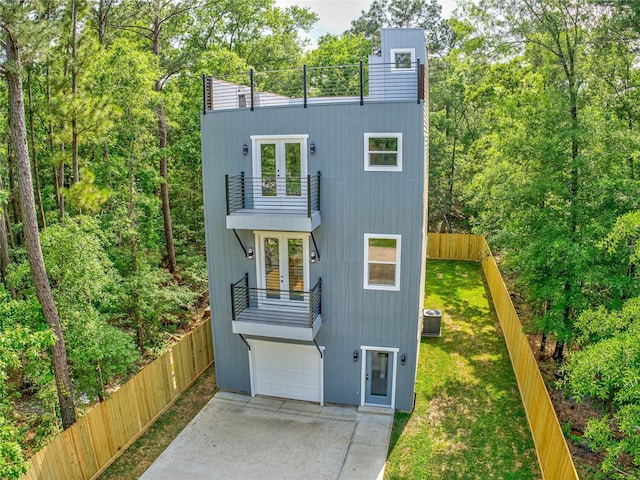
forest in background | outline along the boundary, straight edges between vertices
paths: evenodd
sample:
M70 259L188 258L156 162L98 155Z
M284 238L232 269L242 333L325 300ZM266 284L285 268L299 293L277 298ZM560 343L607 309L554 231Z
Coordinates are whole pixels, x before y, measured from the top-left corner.
M536 331L554 345L560 386L578 401L588 399L600 405L603 416L591 419L583 435L591 448L604 452L603 462L591 478L640 478L640 303L637 266L640 259L639 85L640 8L633 0L488 0L462 4L450 19L443 19L436 0L376 0L342 35L325 35L313 50L305 36L317 20L315 13L298 7L279 8L273 0L0 0L0 149L0 477L16 478L24 468L24 459L73 422L77 411L107 396L110 388L164 348L169 336L189 323L191 310L207 301L200 151L201 75L358 63L378 44L380 27L424 27L430 51L430 141L429 230L485 234L511 278L518 298L532 313Z

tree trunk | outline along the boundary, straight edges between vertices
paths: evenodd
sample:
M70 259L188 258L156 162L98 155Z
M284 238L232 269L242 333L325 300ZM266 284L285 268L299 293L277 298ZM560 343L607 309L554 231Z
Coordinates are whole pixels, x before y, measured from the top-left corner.
M11 114L9 120L11 138L14 148L19 183L18 187L20 196L26 249L37 297L40 303L45 318L56 337L56 341L51 350L54 373L63 426L66 429L76 422L76 416L73 392L60 320L49 283L42 253L36 216L36 211L28 149L23 96L23 89L20 69L21 63L19 48L11 35L7 35L6 45L5 43L7 64L11 65L10 69L5 70Z
M20 223L20 208L16 185L14 168L15 170L15 154L11 142L8 142L7 149L8 170L9 186L10 205L11 209L7 212L9 216L9 220L15 224ZM11 107L9 107L9 117L11 117ZM19 237L17 243L21 243Z
M173 239L172 226L170 211L168 187L168 174L166 150L167 144L167 126L164 106L161 99L156 111L158 126L158 134L159 146L162 152L160 163L160 174L163 180L160 193L164 226L164 230L167 253L167 267L172 274L176 274L176 263L175 248ZM153 21L152 53L160 60L160 38L163 22L157 14ZM155 86L156 92L162 93L163 84L161 80L157 80Z
M64 220L65 214L65 199L63 191L65 184L65 165L62 160L58 168L57 176L58 180L58 184L59 204L58 203L60 221ZM60 149L64 152L64 145L61 145Z
M3 216L6 230L9 242L9 246L10 245L12 250L16 250L16 246L13 234L11 227L9 216L8 214L4 215ZM8 205L5 203L3 206L4 211L8 213Z
M6 212L6 205L2 204L0 207L0 278L7 289L10 289L12 297L16 299L16 294L15 290L9 287L6 276L8 267L10 263L10 258L9 254L7 232L5 220ZM0 190L3 190L2 180L0 177Z
M446 202L446 208L448 212L449 217L453 218L454 192L454 179L456 164L456 156L458 135L456 130L456 133L454 133L453 140L451 156L451 164L449 172L448 185L447 197ZM452 233L451 227L449 226L447 233Z
M64 206L62 198L62 193L59 187L60 183L58 176L58 170L56 165L52 166L53 179L54 193L56 201L56 206L59 212L59 217L61 221L64 216ZM52 158L55 152L54 129L53 123L50 117L47 126L50 154ZM51 84L49 67L48 64L45 70L46 84L46 91L47 107L51 109Z
M46 223L42 201L38 164L37 151L35 143L34 122L34 114L32 94L31 76L29 72L28 77L28 87L29 117L29 131L32 157L34 182L38 211L40 218L40 224L41 228L46 228Z
M167 265L170 272L175 275L177 265L176 264L175 248L173 239L172 226L169 201L168 182L168 173L166 149L167 145L167 127L164 108L161 102L157 108L158 132L159 146L162 152L160 163L160 174L163 179L160 192L162 204L162 209L164 224L164 229L167 253ZM162 89L159 81L156 87L157 92Z
M546 346L547 335L546 332L543 332L541 338L540 348L540 352L545 352Z
M564 352L564 348L565 342L563 341L557 341L556 344L552 357L556 362L560 362L563 360Z
M135 153L132 151L131 159L129 163L129 202L130 230L131 234L130 238L131 250L131 275L134 279L137 274L137 222L135 206ZM139 311L139 295L137 286L134 285L132 295L132 305L131 312L136 329L137 342L140 354L144 354L145 344L145 330L143 321Z
M108 23L109 12L113 3L109 0L99 0L98 7L96 14L96 25L98 33L98 40L101 45L106 46L106 34Z
M72 36L71 55L72 53L71 64L71 95L73 107L72 110L72 118L71 122L72 126L72 161L73 185L79 182L78 146L78 138L77 115L75 107L75 101L77 93L77 8L76 0L72 0L71 5L72 10L71 12L72 16L71 20Z
M9 288L6 277L7 273L7 269L9 265L10 261L8 246L7 235L4 219L0 219L0 277L3 283L8 290ZM4 215L4 213L0 213L0 215Z

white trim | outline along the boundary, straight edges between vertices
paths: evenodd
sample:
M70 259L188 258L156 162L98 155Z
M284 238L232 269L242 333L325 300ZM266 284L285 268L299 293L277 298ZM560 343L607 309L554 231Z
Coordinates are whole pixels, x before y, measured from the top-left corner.
M399 348L387 347L361 346L361 356L362 360L361 373L361 401L360 406L372 405L373 406L382 406L378 404L369 404L365 402L366 394L366 375L367 351L373 351L386 352L393 353L393 361L391 403L390 408L395 410L397 372L397 359L399 351Z
M402 133L374 133L364 132L364 171L371 171L400 172L402 171ZM397 138L396 165L387 166L373 165L370 164L370 153L394 153L392 152L387 152L369 151L369 138Z
M400 289L401 252L401 235L393 234L380 234L364 233L364 261L363 284L363 289L378 290L399 291ZM392 239L396 240L396 258L395 262L386 262L387 264L396 264L394 284L392 285L376 284L369 284L369 239Z
M262 289L266 288L265 280L264 261L264 238L277 238L281 241L291 239L299 239L303 240L303 262L304 284L303 289L306 293L310 288L310 274L309 241L310 233L302 232L263 231L255 231L255 246L254 251L256 255L256 282L257 288Z
M301 139L305 140L309 138L309 134L288 134L284 135L251 135L250 138L252 141L257 140L282 140Z
M320 387L319 385L320 391L320 406L324 406L324 366L325 350L325 346L318 346L322 353L320 361Z
M246 340L249 345L248 354L249 363L250 383L250 389L251 397L255 397L256 393L256 386L255 363L255 359L254 350L251 348L252 340Z
M390 48L390 54L391 72L397 73L400 72L415 72L415 48ZM411 64L409 68L400 68L396 67L395 55L398 53L410 53L411 60Z
M278 162L281 162L281 168L284 168L285 156L285 143L300 143L300 175L301 179L307 178L308 170L308 150L307 141L310 135L306 134L293 134L291 135L250 135L251 143L252 173L253 178L262 178L261 152L260 145L267 143L274 143L276 151L276 168L278 168ZM274 197L263 197L261 186L253 184L251 194L256 198L267 199L264 208L283 208L279 203L283 198L293 200L295 204L299 199L301 207L306 206L306 200L304 196L288 197L279 193ZM288 205L289 209L293 205Z

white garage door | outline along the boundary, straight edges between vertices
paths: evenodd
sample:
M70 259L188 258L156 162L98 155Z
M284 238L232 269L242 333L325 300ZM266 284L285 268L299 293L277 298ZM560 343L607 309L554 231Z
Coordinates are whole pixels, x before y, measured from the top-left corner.
M252 393L263 395L323 403L323 366L319 351L313 346L290 344L274 342L251 340L249 353L250 357Z

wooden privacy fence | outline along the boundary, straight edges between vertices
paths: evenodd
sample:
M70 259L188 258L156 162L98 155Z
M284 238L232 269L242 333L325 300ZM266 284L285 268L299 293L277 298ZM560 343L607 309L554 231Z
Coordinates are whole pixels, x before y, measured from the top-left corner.
M533 438L538 459L544 478L550 480L578 480L577 473L552 403L527 339L522 331L522 327L508 291L492 254L484 237L465 234L446 234L428 233L428 257L436 259L448 259L481 261L483 269L506 342Z
M429 233L427 245L427 258L455 260L468 260L481 261L483 252L487 247L483 237L475 235L465 234L451 234Z
M81 418L71 427L63 432L30 459L27 472L23 479L93 479L109 465L148 428L213 361L211 323L208 319L131 379L105 401L98 405Z

